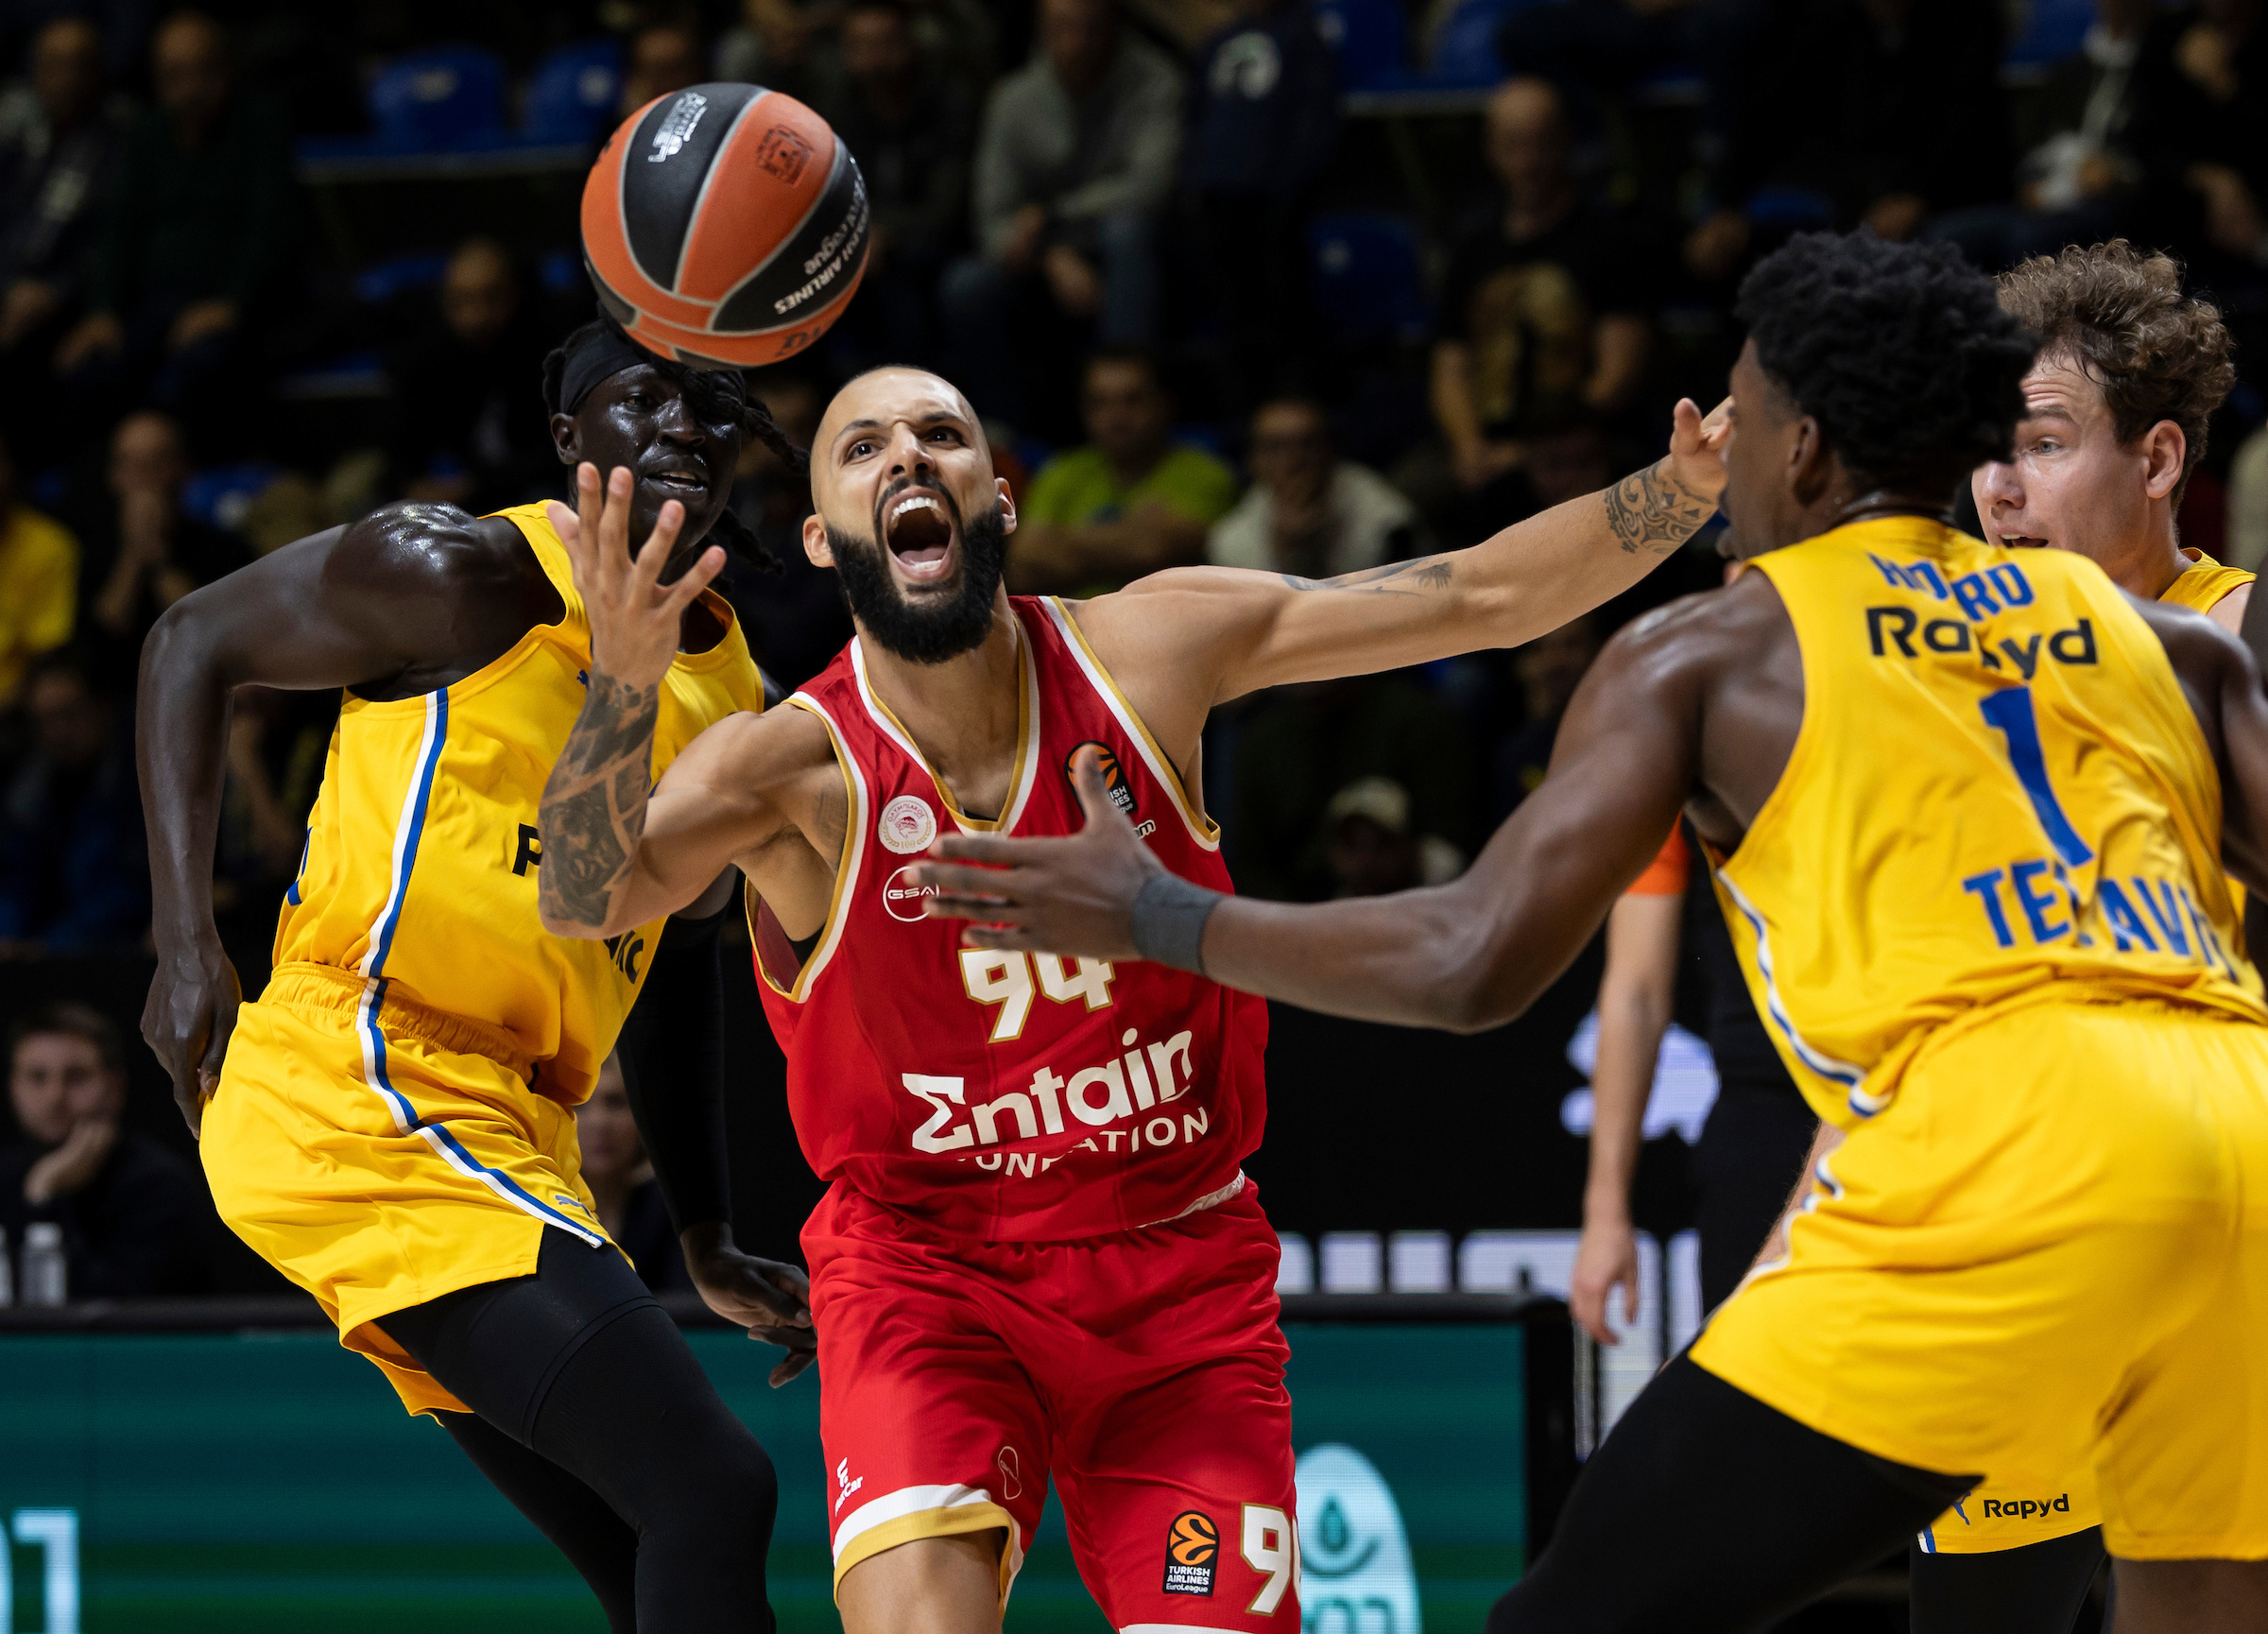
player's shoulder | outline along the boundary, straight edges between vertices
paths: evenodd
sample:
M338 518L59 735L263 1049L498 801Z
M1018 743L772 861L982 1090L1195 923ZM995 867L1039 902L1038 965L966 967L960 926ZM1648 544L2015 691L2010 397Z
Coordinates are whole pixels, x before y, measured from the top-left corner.
M764 790L835 765L833 742L824 723L812 712L791 703L759 713L740 710L706 727L685 756L688 766L704 765L747 786Z
M327 576L347 580L357 588L388 590L398 593L453 595L502 589L543 576L541 566L517 526L503 516L477 517L452 505L404 500L380 507L346 528L327 565Z
M1779 593L1765 574L1748 571L1726 587L1683 596L1633 620L1612 637L1601 657L1668 676L1684 675L1757 654L1793 634L1793 625Z

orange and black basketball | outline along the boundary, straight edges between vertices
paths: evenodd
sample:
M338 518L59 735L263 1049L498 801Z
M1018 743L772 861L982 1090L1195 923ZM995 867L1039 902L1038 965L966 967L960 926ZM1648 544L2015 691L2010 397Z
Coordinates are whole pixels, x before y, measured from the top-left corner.
M759 367L809 347L842 314L861 281L869 239L869 207L858 166L827 122L799 101L760 86L711 82L663 95L639 110L610 137L586 181L580 214L585 260L604 305L636 340L657 353L696 366Z

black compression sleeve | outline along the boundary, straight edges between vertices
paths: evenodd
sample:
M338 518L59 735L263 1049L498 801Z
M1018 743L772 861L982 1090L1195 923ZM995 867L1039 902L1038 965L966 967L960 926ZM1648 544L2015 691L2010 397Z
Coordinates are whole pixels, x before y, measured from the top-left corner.
M718 935L725 914L702 920L671 919L654 951L645 985L623 1031L618 1052L633 1113L675 1229L731 1218L722 1072L722 983Z

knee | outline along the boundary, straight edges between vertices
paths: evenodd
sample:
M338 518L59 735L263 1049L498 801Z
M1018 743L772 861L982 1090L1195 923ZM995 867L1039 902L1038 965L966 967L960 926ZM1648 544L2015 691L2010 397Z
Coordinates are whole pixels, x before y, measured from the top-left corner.
M745 1431L718 1447L709 1485L712 1498L719 1514L732 1516L736 1528L747 1526L769 1537L778 1505L778 1481L772 1462L760 1444Z

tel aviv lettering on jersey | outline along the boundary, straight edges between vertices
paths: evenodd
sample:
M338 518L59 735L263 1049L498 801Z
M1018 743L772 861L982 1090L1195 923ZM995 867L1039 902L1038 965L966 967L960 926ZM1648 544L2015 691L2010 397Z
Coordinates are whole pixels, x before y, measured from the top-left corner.
M2232 959L2183 880L2104 874L2093 882L2093 902L2084 901L2070 872L2095 861L2095 851L2076 831L2057 796L2047 769L2030 685L2043 663L2083 667L2099 662L2095 629L2084 616L2067 628L1989 635L1972 629L1993 616L2035 605L2036 596L2019 565L2008 561L1947 580L1933 561L1894 562L1870 553L1869 559L1891 588L1925 593L1950 607L1937 617L1900 603L1871 605L1864 609L1871 656L1892 662L1972 653L1985 668L2004 673L2016 683L1986 695L1977 705L1986 730L2000 738L2011 769L2034 809L2048 843L2047 853L2016 857L1958 882L2000 949L2070 941L2073 947L2095 948L2106 937L2116 951L2171 955L2242 980Z

